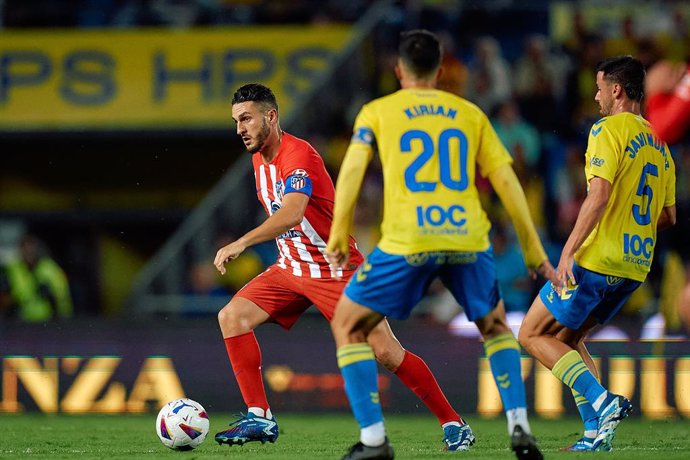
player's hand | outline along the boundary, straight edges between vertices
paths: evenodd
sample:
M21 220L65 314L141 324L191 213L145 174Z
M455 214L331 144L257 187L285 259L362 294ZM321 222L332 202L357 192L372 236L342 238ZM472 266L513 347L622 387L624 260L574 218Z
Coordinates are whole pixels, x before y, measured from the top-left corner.
M237 240L229 244L218 250L214 260L214 265L221 274L222 275L226 274L225 264L230 261L236 258L246 249L246 245L240 240Z
M344 236L346 237L331 234L326 249L326 257L329 263L332 268L344 268L349 259L349 235Z
M528 269L529 274L532 280L536 280L538 274L552 283L552 284L556 282L556 271L552 265L548 260L544 260L538 267Z
M572 286L577 284L575 277L573 273L574 259L573 255L568 255L562 254L556 271L556 282L552 284L554 288L559 295L567 287L569 282Z

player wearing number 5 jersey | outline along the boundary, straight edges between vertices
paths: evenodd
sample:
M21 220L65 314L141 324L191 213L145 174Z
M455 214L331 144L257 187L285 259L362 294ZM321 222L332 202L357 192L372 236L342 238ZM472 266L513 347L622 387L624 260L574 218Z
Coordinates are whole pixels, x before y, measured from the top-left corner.
M481 206L475 182L476 171L489 178L511 216L516 228L528 267L546 275L554 274L531 220L523 192L511 166L511 157L499 140L484 113L475 105L461 98L434 88L439 75L441 51L437 37L428 31L416 30L402 34L396 73L403 89L364 105L355 122L353 136L338 177L333 222L326 251L332 264L342 266L348 259L348 235L362 180L376 145L383 165L384 185L384 210L381 240L349 283L340 299L331 325L336 340L338 359L351 407L361 429L360 442L354 445L345 458L392 458L393 453L386 437L378 394L374 355L366 340L375 326L387 316L405 320L424 294L430 282L436 277L440 278L479 328L506 413L513 449L519 458L542 458L527 421L524 386L521 378L519 345L507 325L488 236L490 224ZM474 435L465 423L461 441L465 450L474 443Z
M675 224L675 165L666 144L655 136L648 122L639 115L644 83L644 70L640 61L628 55L605 61L598 66L596 79L598 89L595 99L599 104L603 118L594 124L589 134L585 171L588 184L588 192L573 229L563 249L557 271L557 282L543 287L523 321L519 338L523 346L558 378L571 388L584 423L585 432L583 437L567 449L572 451L611 450L616 426L631 411L631 404L626 398L608 392L597 380L597 371L583 341L595 325L605 323L612 318L649 272L658 230Z

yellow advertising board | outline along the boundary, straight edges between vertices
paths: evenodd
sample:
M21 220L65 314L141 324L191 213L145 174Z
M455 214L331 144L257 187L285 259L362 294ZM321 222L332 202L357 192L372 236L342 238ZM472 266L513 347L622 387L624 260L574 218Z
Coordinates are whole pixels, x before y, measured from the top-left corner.
M95 129L216 129L231 127L229 104L235 89L245 83L258 82L271 87L277 95L282 115L287 113L294 102L327 66L329 61L346 43L350 27L329 25L318 27L230 27L177 31L168 29L98 30L5 31L0 36L0 131Z

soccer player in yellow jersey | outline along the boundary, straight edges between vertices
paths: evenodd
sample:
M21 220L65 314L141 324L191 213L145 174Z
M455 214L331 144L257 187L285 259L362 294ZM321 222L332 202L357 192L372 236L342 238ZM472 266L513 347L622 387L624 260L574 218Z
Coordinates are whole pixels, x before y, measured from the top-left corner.
M654 135L648 122L640 116L640 102L643 96L644 70L640 61L630 56L621 56L602 62L597 68L596 84L598 89L595 98L604 117L594 124L589 134L585 171L589 189L573 229L563 249L557 269L557 283L544 285L527 314L520 329L519 339L522 345L558 378L571 388L585 425L585 435L566 450L577 451L610 450L617 425L631 411L631 403L625 397L609 393L597 380L597 371L583 341L595 325L605 323L613 317L630 295L644 280L650 268L658 231L675 223L675 167L667 146Z
M524 384L521 379L519 345L506 322L488 235L490 224L481 206L475 182L476 171L489 178L515 224L527 266L535 277L537 272L554 279L555 272L548 260L530 217L524 194L511 166L511 158L482 111L467 100L434 88L440 72L441 49L437 37L428 31L416 30L402 34L396 71L402 90L364 105L355 122L353 136L338 177L333 222L326 251L332 264L341 267L348 258L348 236L361 183L376 145L383 165L384 185L384 211L381 240L350 281L341 297L331 324L338 350L338 359L350 404L361 429L360 440L344 458L393 458L393 451L387 440L378 395L376 368L373 352L366 340L367 335L386 316L404 320L424 294L430 282L439 277L479 328L506 413L513 449L519 458L542 459L527 419ZM444 425L444 439L449 450L468 450L475 438L470 427L464 422Z

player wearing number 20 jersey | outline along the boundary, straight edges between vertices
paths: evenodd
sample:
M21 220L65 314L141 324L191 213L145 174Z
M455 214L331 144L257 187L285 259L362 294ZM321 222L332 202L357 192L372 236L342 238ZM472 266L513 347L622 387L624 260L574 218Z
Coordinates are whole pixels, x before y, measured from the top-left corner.
M585 172L588 183L594 177L601 177L612 184L609 206L599 222L575 255L575 259L580 266L595 272L643 282L650 269L657 232L656 222L663 208L675 204L675 166L667 145L653 134L648 122L640 116L629 112L607 116L596 122L590 131L586 156Z
M333 221L326 251L330 261L337 266L345 265L348 255L347 236L360 186L375 147L378 147L384 177L384 211L381 241L350 280L336 308L332 326L338 349L338 360L353 411L361 429L360 440L345 458L393 458L386 441L382 411L377 394L374 357L364 340L373 326L387 316L405 320L424 294L431 281L438 277L463 307L468 318L478 326L507 417L513 450L520 459L541 460L542 456L530 431L527 415L525 392L520 373L519 346L507 324L498 286L495 265L488 237L490 223L482 208L475 183L476 173L488 177L513 221L528 267L548 276L553 272L530 217L524 193L511 166L511 158L485 116L477 106L457 96L435 89L440 67L440 45L436 36L424 29L402 33L396 72L402 89L366 104L355 121L352 138L338 176ZM467 424L453 428L455 435L446 432L446 440L458 438L447 445L465 451L474 443L474 435Z
M429 88L411 88L402 90L365 104L355 122L352 143L377 145L383 168L384 182L384 210L380 249L390 254L408 254L435 250L458 251L486 251L489 246L488 235L490 224L480 202L475 182L476 171L486 176L499 167L513 161L482 111L470 102L447 92Z

